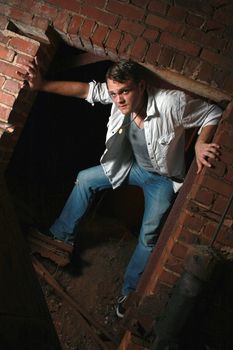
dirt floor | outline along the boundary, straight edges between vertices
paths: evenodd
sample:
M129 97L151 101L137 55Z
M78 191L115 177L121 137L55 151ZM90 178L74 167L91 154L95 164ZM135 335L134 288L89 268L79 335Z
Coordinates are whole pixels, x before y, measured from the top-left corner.
M111 350L117 349L125 330L124 320L118 319L115 313L115 305L121 291L125 269L136 244L137 238L133 233L138 231L143 208L142 194L134 189L114 191L114 195L110 193L102 197L102 193L97 198L84 221L79 226L71 263L62 268L49 259L36 254L38 259L62 287L67 294L85 310L93 321L98 323L109 333L116 344ZM18 162L13 161L7 172L8 186L23 232L27 233L28 227L40 225L47 228L54 222L65 202L67 196L73 185L70 180L68 185L63 181L59 181L59 176L54 177L52 172L46 172L46 178L38 175L34 182L34 172L27 174L27 166L22 167L22 175L18 168ZM75 310L48 285L43 279L39 278L61 345L62 350L99 350L99 346L83 325L82 320Z
M96 217L90 221L87 221L83 226L75 245L73 257L71 263L64 267L60 267L52 261L37 254L36 256L45 267L62 287L65 292L87 312L94 324L99 323L111 337L115 344L111 349L117 348L125 331L124 321L118 318L115 313L116 300L120 293L122 284L124 271L136 243L136 239L126 227L113 219L100 217ZM77 312L64 299L57 295L53 288L41 278L39 278L51 315L53 321L63 350L95 350L100 349L98 344L89 331L85 329L85 325Z

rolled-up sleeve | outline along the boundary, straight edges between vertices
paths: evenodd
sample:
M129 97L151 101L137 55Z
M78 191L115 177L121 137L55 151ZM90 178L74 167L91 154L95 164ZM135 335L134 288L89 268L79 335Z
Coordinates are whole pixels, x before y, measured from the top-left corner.
M99 102L103 104L107 104L112 103L111 97L109 95L106 83L98 83L94 81L90 81L92 82L89 82L89 88L88 97L87 95L86 101L93 105L97 102Z
M221 117L223 111L220 107L215 104L212 104L200 99L195 99L182 93L181 98L181 122L184 127L185 128L200 127L198 133L200 133L202 129L208 125L217 125Z

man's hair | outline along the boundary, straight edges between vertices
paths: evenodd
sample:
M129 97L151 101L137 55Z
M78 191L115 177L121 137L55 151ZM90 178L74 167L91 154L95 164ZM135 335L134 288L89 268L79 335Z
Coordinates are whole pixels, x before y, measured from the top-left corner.
M108 79L122 83L129 80L134 81L132 82L138 83L143 79L141 66L137 63L131 60L122 60L120 61L115 63L111 66L109 68L106 74L106 81Z

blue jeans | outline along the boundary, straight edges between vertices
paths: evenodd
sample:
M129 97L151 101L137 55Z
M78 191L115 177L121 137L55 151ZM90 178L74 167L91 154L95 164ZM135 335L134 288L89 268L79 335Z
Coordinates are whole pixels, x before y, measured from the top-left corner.
M136 289L138 282L158 238L159 234L159 226L163 216L171 205L174 195L172 180L167 177L158 175L144 170L134 163L124 183L126 185L135 185L142 188L144 195L144 212L138 242L134 252L130 260L125 273L122 294L127 295L132 291ZM78 224L89 207L96 192L106 189L111 188L111 184L104 172L101 165L81 171L78 175L75 185L59 217L51 227L50 229L56 238L66 241L74 241L75 228Z

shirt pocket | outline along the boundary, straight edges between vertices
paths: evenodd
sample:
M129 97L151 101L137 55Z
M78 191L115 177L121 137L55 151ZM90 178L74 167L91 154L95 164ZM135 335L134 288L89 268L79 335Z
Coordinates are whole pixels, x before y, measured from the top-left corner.
M167 173L168 169L168 167L167 160L170 147L172 143L175 138L175 132L171 132L171 133L161 136L157 141L157 161L161 171L164 173Z
M174 138L175 137L175 133L173 132L164 136L161 136L158 140L159 145L161 145L161 147L169 145Z

